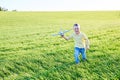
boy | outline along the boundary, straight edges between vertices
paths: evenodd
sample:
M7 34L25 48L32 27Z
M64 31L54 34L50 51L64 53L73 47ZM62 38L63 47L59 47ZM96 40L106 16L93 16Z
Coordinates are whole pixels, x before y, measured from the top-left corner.
M80 52L82 54L82 58L85 62L86 58L87 60L86 55L86 50L90 49L89 48L89 41L86 35L80 31L80 25L78 24L74 24L73 27L74 33L69 36L70 37L65 37L64 34L60 36L66 40L68 40L72 38L74 39L75 45L74 52L74 56L76 64L78 64L80 62L79 58Z

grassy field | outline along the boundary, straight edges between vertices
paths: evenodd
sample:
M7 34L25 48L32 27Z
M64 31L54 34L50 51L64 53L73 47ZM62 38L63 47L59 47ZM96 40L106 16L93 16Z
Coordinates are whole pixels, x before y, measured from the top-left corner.
M120 78L120 11L102 11L100 12L0 12L0 80L81 80L112 80L110 79L119 80ZM85 33L88 37L90 41L90 50L87 51L87 54L88 62L85 62L81 61L81 63L77 65L74 63L74 59L73 55L74 51L74 43L72 39L70 41L66 41L59 36L55 37L51 36L51 34L58 32L61 26L64 29L71 29L74 23L79 23L81 26L81 31ZM66 35L70 35L73 31L66 33Z

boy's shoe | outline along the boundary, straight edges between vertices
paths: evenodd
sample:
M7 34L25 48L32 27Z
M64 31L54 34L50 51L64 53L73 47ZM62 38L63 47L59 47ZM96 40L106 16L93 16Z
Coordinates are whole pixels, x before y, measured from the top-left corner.
M80 62L75 62L76 64L80 64Z
M88 62L88 60L87 59L83 59L83 62Z

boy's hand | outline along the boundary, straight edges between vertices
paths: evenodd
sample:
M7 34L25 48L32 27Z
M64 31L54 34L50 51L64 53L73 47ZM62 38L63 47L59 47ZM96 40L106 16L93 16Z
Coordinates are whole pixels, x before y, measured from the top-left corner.
M89 50L89 48L86 48L86 50Z
M62 36L60 37L64 37L64 33L59 34Z
M62 37L64 37L63 33L61 36Z
M89 46L86 46L86 50L89 50Z
M60 36L66 40L69 40L69 38L65 37L64 34Z

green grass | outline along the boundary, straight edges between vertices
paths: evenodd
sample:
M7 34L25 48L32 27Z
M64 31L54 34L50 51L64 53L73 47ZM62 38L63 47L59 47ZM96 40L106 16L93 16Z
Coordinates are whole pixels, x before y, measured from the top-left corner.
M119 80L120 78L120 11L104 11L98 12L93 11L95 12L0 12L0 80L61 80L81 80L79 79L86 80L101 80L112 79ZM87 51L87 54L88 62L83 62L83 61L78 65L75 64L73 55L74 51L74 44L73 40L67 41L59 37L60 36L56 37L51 36L51 34L58 32L61 26L64 29L71 29L74 23L79 23L81 26L81 31L83 31L88 37L90 41L90 50ZM65 35L69 35L73 32L72 31L68 33Z

